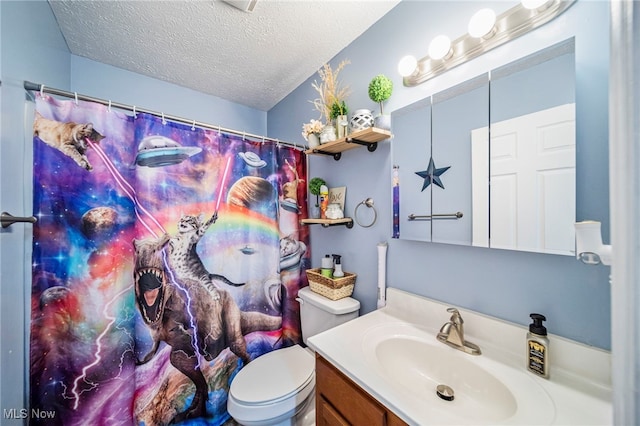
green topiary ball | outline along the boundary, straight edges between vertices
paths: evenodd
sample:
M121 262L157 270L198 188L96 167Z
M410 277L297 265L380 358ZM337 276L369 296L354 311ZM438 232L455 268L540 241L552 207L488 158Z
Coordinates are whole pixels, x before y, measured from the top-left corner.
M322 185L326 185L326 181L321 178L317 177L313 177L309 183L309 191L314 195L319 195L320 193L320 188Z
M387 100L391 96L393 89L393 82L389 78L384 75L380 74L373 78L370 83L368 87L368 93L371 100L378 103L381 103Z

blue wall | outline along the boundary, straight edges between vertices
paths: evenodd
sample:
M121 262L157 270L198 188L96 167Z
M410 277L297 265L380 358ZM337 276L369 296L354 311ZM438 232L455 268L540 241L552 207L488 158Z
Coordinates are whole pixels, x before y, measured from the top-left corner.
M378 214L377 224L370 228L311 228L313 264L317 266L324 253L342 253L344 270L358 273L354 294L362 304L362 312L369 312L376 307L377 257L376 244L388 240L387 279L388 285L520 324L528 324L530 311L545 313L551 333L606 349L610 348L610 306L609 267L584 265L572 257L419 242L391 240L391 142L384 142L372 154L364 149L345 152L338 163L329 157L310 156L310 177L321 176L332 186L347 186L346 213L352 216L355 205L367 197L374 198ZM551 23L414 88L404 87L395 69L399 59L407 53L425 57L429 40L441 33L447 33L453 39L464 33L469 18L479 7L477 2L403 1L331 61L334 67L344 58L352 61L339 76L354 90L347 102L352 110L363 108L377 110L377 105L368 99L367 86L373 76L383 73L394 80L394 93L385 106L385 112L390 112L490 70L574 36L576 41L577 165L577 220L592 219L602 221L604 243L609 243L608 182L608 99L609 3L579 0L567 11ZM317 116L308 100L316 97L310 83L319 77L315 74L267 113L269 136L285 140L301 141L300 125ZM500 14L516 2L481 2L491 6Z
M0 133L0 209L19 216L29 215L31 211L31 137L25 137L25 127L31 127L25 120L25 110L34 104L25 102L24 80L32 80L63 89L69 89L70 55L47 2L1 1L0 7L1 31L0 35L1 61L0 77L2 84L0 91L1 126ZM2 337L0 356L0 409L20 409L26 407L24 388L28 366L24 360L29 336L30 273L31 227L19 224L0 231L0 333ZM18 420L13 422L3 418L1 424L21 424Z
M114 101L172 115L213 125L260 135L266 135L267 116L265 112L169 83L77 56L72 54L71 63L71 90L95 97Z

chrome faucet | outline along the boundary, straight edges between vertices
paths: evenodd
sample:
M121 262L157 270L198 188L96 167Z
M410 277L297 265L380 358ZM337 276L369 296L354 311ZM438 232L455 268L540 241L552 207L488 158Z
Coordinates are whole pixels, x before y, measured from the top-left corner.
M480 355L481 351L479 347L471 342L465 341L464 336L464 328L463 324L464 322L459 312L456 308L448 308L446 311L452 314L450 321L444 324L441 328L436 338L441 342L456 349L460 350L472 355Z

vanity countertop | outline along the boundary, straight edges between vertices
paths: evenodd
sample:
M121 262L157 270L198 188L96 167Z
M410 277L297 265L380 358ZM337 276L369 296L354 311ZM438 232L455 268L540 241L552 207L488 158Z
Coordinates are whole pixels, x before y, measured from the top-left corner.
M436 341L435 335L450 316L446 309L452 306L390 287L387 291L387 306L308 339L309 346L410 425L451 424L530 424L580 425L613 424L610 383L611 357L610 352L588 346L554 335L549 335L550 379L545 379L528 372L525 367L525 344L527 328L460 308L467 340L481 346L482 356L469 355ZM435 396L435 383L432 378L446 377L455 382L456 398L452 401L444 401ZM451 369L448 364L456 366L455 371L443 373L442 369Z

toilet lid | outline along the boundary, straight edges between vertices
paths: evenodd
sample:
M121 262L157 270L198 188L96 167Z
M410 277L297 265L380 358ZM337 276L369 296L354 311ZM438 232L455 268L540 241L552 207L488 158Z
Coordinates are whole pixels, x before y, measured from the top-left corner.
M237 401L250 405L274 403L287 398L306 386L312 381L315 367L315 360L313 355L299 345L272 351L253 360L236 375L231 384L230 393Z

